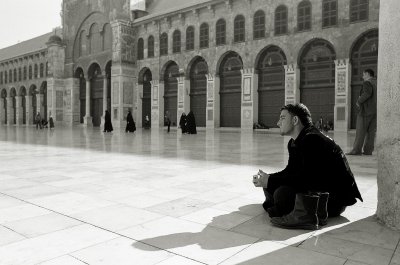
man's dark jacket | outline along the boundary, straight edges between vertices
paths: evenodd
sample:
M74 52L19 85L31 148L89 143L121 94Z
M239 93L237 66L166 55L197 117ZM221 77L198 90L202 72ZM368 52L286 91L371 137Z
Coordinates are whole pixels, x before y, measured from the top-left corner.
M280 172L272 174L268 181L268 187L274 189L280 186L289 186L295 189L297 193L312 191L326 191L330 193L330 199L334 200L344 206L352 205L356 203L356 198L363 200L357 186L353 173L351 171L346 158L340 147L330 138L321 133L318 129L313 126L309 126L304 128L295 140L291 139L288 144L289 158L288 164L284 170Z

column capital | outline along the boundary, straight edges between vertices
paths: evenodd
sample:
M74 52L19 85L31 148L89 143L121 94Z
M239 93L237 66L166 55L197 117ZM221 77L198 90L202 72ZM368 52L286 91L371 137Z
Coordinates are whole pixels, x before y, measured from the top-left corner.
M297 70L298 68L298 67L297 63L294 63L290 64L284 65L285 71L288 72L293 72Z
M345 66L349 65L349 60L350 62L349 58L345 58L343 59L338 59L334 60L335 64L338 68L339 65L339 67L341 66Z
M159 80L153 80L149 82L152 84L150 85L154 86L158 86L160 82Z
M256 73L256 70L253 68L247 68L239 70L241 71L242 75L252 75Z

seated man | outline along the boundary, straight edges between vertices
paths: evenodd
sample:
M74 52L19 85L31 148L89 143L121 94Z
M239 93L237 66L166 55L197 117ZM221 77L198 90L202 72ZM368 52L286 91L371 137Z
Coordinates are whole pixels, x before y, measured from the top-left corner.
M318 229L318 225L326 224L328 215L331 217L340 215L346 207L356 203L356 198L363 200L360 193L343 151L332 139L326 136L313 126L310 112L304 104L288 104L282 108L278 125L282 136L292 137L288 143L289 160L285 170L272 174L268 174L260 170L253 178L254 186L263 187L266 198L263 206L270 216L273 224L286 228Z

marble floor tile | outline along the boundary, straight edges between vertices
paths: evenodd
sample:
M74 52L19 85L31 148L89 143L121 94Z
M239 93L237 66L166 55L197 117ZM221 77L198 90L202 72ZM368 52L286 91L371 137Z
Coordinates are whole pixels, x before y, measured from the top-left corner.
M24 202L15 198L13 198L4 194L0 194L0 209L5 208L16 206L24 204Z
M204 265L204 263L202 263L195 261L191 259L176 255L172 257L158 263L156 264L159 265L202 265L202 264Z
M11 243L26 239L24 236L6 227L0 225L0 247L4 245L7 245Z
M16 221L8 222L4 223L3 225L8 228L11 229L28 238L33 238L45 234L69 228L75 226L83 224L77 220L58 214L54 213L50 213L44 215L28 218Z
M200 200L188 198L184 198L180 199L174 200L171 201L159 204L146 208L148 210L153 212L162 214L168 216L177 217L185 215L211 206L213 204L212 203Z
M173 254L167 252L147 245L142 244L132 240L124 238L119 238L98 244L76 252L71 253L70 255L82 261L86 264L97 265L110 265L114 264L123 265L151 265L156 264L173 256Z
M26 219L27 218L39 216L48 214L51 212L50 211L40 207L35 206L30 204L25 203L20 205L12 207L4 208L0 209L0 224L3 224L9 222Z
M39 265L83 265L87 264L73 257L68 255L69 256L64 256L49 260L38 264Z
M372 265L383 264L389 264L391 258L393 254L393 250L383 248L375 246L358 243L351 241L344 240L331 237L327 235L320 235L309 239L302 243L299 247L305 249L312 251L331 255L355 261L357 261Z
M141 209L136 208L118 204L105 207L93 209L88 211L72 214L73 217L88 223L113 231L121 230L130 227L163 217L162 215Z
M37 237L17 242L0 247L0 264L26 265L35 264L49 260L95 244L110 240L116 237L116 235L88 225L80 225L69 229L63 230Z
M391 260L391 263L388 265L400 265L400 241L395 252Z

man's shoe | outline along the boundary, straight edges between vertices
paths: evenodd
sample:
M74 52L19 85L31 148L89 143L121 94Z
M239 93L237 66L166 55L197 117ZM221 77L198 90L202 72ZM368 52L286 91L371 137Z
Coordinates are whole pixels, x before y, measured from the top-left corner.
M329 196L329 193L327 192L316 192L316 193L312 195L316 195L319 196L318 206L317 210L318 222L319 226L323 226L327 225L328 219L328 212L327 208Z
M281 217L274 217L271 219L271 223L277 226L282 228L293 229L299 229L314 230L318 229L318 220L317 211L319 199L319 196L315 195L310 195L297 193L296 196L295 205L293 211L288 214Z
M346 153L346 155L361 155L361 152L349 151L351 152Z

